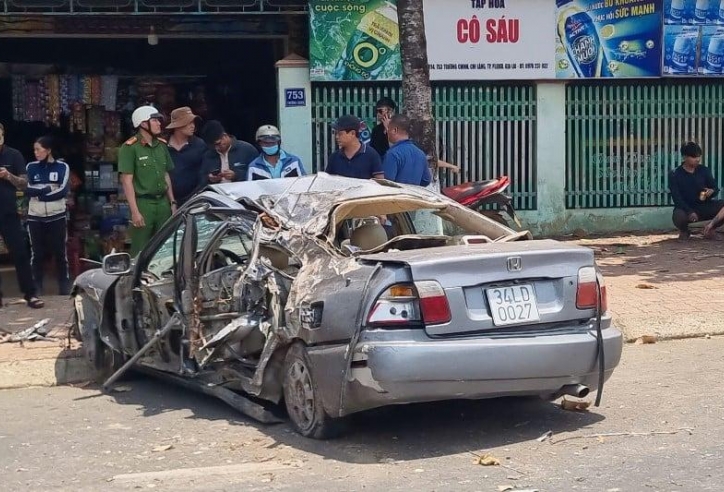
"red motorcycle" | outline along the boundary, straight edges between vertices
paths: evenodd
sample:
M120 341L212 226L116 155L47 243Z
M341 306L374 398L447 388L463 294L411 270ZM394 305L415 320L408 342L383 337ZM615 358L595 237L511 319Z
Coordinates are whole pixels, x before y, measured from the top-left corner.
M510 179L506 176L502 176L496 179L484 181L464 183L459 185L442 188L441 193L449 198L494 220L507 226L509 225L507 221L502 214L502 209L506 212L519 228L522 227L520 222L512 206L512 198L503 192L510 186ZM498 204L497 209L488 209L484 207L490 204Z

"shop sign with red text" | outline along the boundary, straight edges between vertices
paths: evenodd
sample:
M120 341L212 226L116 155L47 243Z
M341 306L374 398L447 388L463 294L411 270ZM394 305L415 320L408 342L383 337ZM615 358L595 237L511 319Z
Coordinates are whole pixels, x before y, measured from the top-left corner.
M551 0L424 0L425 25L431 80L497 80L552 79L556 77L555 66L555 39L549 34L555 30L555 3Z

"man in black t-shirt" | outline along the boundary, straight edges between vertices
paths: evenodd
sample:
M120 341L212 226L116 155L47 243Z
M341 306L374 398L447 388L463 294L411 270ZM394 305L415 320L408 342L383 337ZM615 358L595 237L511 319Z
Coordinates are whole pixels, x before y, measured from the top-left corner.
M378 124L372 130L370 145L377 151L381 158L383 158L390 146L387 136L387 126L390 120L395 113L397 106L393 100L387 97L382 97L376 104L375 111Z
M708 167L701 165L702 148L695 142L687 142L681 148L683 163L669 174L669 189L674 203L673 222L680 232L679 239L686 239L690 237L689 227L690 223L713 219L724 207L724 201L714 199L720 191L716 181Z
M14 261L18 283L28 306L32 308L40 308L44 306L43 301L37 298L37 294L31 270L28 250L17 209L16 192L27 188L27 181L25 163L24 159L19 151L4 144L4 127L0 122L0 233L10 255ZM2 294L0 290L0 307L2 307Z

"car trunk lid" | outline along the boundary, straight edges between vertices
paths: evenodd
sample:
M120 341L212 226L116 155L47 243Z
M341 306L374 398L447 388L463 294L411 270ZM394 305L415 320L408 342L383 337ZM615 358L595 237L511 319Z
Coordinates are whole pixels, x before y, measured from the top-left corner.
M429 325L424 329L432 336L459 335L513 327L552 326L565 322L590 319L594 310L581 310L576 307L576 295L579 269L595 265L592 249L546 240L535 240L433 248L362 255L361 260L405 264L410 270L414 281L436 280L444 289L451 309L451 322L439 325Z

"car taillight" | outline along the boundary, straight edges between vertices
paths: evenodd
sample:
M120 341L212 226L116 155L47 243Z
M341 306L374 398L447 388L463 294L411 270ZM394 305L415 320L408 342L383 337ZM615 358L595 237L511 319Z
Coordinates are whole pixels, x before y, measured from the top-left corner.
M400 326L423 322L429 325L446 323L450 321L451 315L447 298L441 286L436 281L425 281L412 284L398 284L390 287L379 296L368 316L367 323L372 326Z
M598 294L596 280L598 279L601 291L601 312L607 312L607 296L606 287L602 276L595 267L584 267L579 270L578 275L578 282L576 300L576 307L579 309L595 309L598 305Z
M451 314L449 304L445 292L439 283L435 281L423 281L415 283L419 296L422 319L426 325L431 325L448 323L451 319Z
M369 325L380 326L406 325L412 322L421 322L420 310L417 293L413 284L399 284L390 287L380 295L370 312L367 321Z

